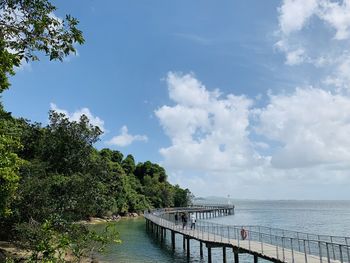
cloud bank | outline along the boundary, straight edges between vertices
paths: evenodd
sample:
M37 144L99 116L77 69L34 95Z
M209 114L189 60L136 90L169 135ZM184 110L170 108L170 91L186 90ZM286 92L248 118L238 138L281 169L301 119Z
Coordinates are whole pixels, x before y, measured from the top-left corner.
M191 187L195 192L220 195L236 191L243 186L251 190L257 186L270 188L281 183L292 183L301 188L303 184L311 184L319 181L338 184L350 181L346 169L350 168L350 118L348 114L350 107L350 98L346 96L321 89L311 87L297 88L289 94L269 95L269 99L264 107L256 107L253 99L232 94L223 95L219 90L210 90L192 74L186 74L170 72L167 77L168 92L173 105L164 105L158 108L155 113L165 133L169 138L172 144L159 150L163 158L163 164L171 173L174 180Z

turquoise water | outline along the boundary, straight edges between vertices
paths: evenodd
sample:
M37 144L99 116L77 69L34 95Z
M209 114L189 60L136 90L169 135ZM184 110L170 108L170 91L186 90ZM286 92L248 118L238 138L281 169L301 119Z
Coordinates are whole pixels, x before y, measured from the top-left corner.
M350 201L234 201L236 207L234 215L213 219L210 221L224 224L237 225L260 225L320 234L333 235L350 236ZM167 234L166 240L163 245L151 234L146 232L145 227L144 218L123 220L115 224L123 241L122 245L112 245L106 254L100 256L100 259L107 262L207 262L206 255L206 251L204 246L204 259L200 259L199 254L199 242L191 239L191 258L187 260L185 252L182 248L182 241L181 236L177 235L175 252L171 249L170 234ZM222 249L218 248L212 248L213 262L222 262ZM246 263L253 262L252 256L246 255L240 255L240 262ZM233 255L228 248L227 253L228 262L233 262ZM268 262L262 260L258 262Z

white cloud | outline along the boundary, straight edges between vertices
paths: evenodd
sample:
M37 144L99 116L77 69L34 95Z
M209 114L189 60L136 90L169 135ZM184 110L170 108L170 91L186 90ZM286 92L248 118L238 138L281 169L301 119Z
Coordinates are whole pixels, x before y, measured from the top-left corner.
M252 99L231 94L224 96L217 91L211 92L192 74L185 75L171 72L167 78L169 94L175 105L165 105L154 111L164 131L171 141L170 146L159 149L163 159L162 163L170 174L170 181L190 188L195 194L208 195L224 195L238 193L240 198L313 198L318 195L327 198L324 193L308 192L308 187L318 184L319 189L324 189L323 185L330 184L339 186L350 181L347 171L350 167L350 116L350 99L345 96L310 87L297 89L288 95L270 95L266 106L254 108ZM298 189L300 196L292 189ZM286 184L293 188L286 189Z
M258 132L271 140L278 142L281 145L273 152L271 161L273 166L279 168L300 168L306 166L313 166L318 165L350 163L350 128L350 118L348 114L350 111L350 98L339 95L334 95L321 89L311 88L302 89L298 88L292 95L279 95L271 96L271 101L265 108L257 110L260 123L256 128Z
M285 54L286 64L292 66L307 63L314 65L318 69L323 68L325 73L319 77L322 83L334 88L338 91L350 92L350 81L349 83L350 68L348 65L350 49L350 0L337 1L325 0L284 0L279 10L279 39L275 45L281 52Z
M52 103L50 103L50 109L56 111L56 112L65 114L71 121L79 121L80 117L83 115L85 115L89 119L91 124L95 126L97 126L104 132L106 131L104 125L104 121L98 117L93 115L88 108L82 108L74 112L70 113L66 110L58 108L56 104Z
M289 34L294 31L297 31L302 29L309 18L315 13L317 6L317 0L285 0L279 10L280 14L279 20L281 29L284 34Z
M346 55L346 56L339 58L339 62L334 70L331 75L327 76L324 80L325 85L326 84L331 85L341 90L341 89L346 88L349 86L350 80L350 56Z
M243 96L237 96L230 94L225 97L221 98L217 91L211 92L191 74L184 75L170 72L168 75L167 80L170 98L177 104L173 106L163 106L156 110L155 113L159 120L165 132L171 140L172 144L170 147L160 149L161 154L167 167L177 170L187 169L197 171L230 171L236 168L245 167L259 161L259 156L255 156L248 138L249 133L248 129L249 119L248 121L249 110L252 105L252 101Z
M285 35L288 35L294 32L302 30L310 20L314 16L318 18L333 28L336 32L334 38L340 40L349 38L350 18L350 0L345 0L336 2L329 0L284 0L282 5L279 9L279 23L281 32Z
M128 133L128 129L127 126L124 125L121 129L120 131L120 135L115 136L110 140L106 142L106 143L110 145L114 145L122 147L128 146L129 145L136 141L141 141L146 142L148 141L148 137L145 135L132 135Z
M305 59L304 54L304 50L300 48L298 49L293 51L287 52L286 57L286 64L289 65L297 65L303 63Z
M330 1L325 1L321 1L321 8L319 12L319 17L330 24L336 31L334 38L338 40L343 40L349 38L350 20L350 1L346 0L342 1L342 3Z

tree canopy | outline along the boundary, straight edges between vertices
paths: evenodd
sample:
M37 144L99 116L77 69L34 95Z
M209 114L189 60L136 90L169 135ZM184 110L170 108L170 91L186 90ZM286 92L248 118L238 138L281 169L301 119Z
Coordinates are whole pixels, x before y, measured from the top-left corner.
M50 58L50 60L63 60L64 57L76 52L75 44L83 44L84 40L82 32L77 28L79 21L70 15L66 15L64 19L55 15L56 7L47 0L1 0L0 5L0 93L9 87L8 76L14 74L13 68L20 65L22 61L30 61L39 60L39 54L42 53Z

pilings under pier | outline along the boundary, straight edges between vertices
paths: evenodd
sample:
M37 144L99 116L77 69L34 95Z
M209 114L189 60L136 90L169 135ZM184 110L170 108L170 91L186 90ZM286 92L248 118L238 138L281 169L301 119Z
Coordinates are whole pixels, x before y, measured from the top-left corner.
M221 216L230 215L234 213L234 206L228 207L200 206L202 207L183 209L178 209L175 211L171 211L171 210L167 212L169 220L175 220L175 213L178 214L184 212L188 213L190 215L194 214L197 219L208 219L217 217ZM171 229L167 229L171 231L170 232L170 237L171 247L174 251L176 247L176 234L182 235L182 247L186 254L187 258L190 258L191 252L191 239L194 240L195 238L178 232ZM204 256L203 249L203 245L205 245L207 249L207 254L208 262L212 262L212 248L222 247L223 255L223 262L226 263L227 261L227 245L219 245L214 243L201 241L199 240L199 253L201 258L205 257ZM146 218L146 230L151 232L159 238L162 244L166 238L166 228L161 226ZM238 263L238 259L234 262ZM235 258L236 260L236 253Z

